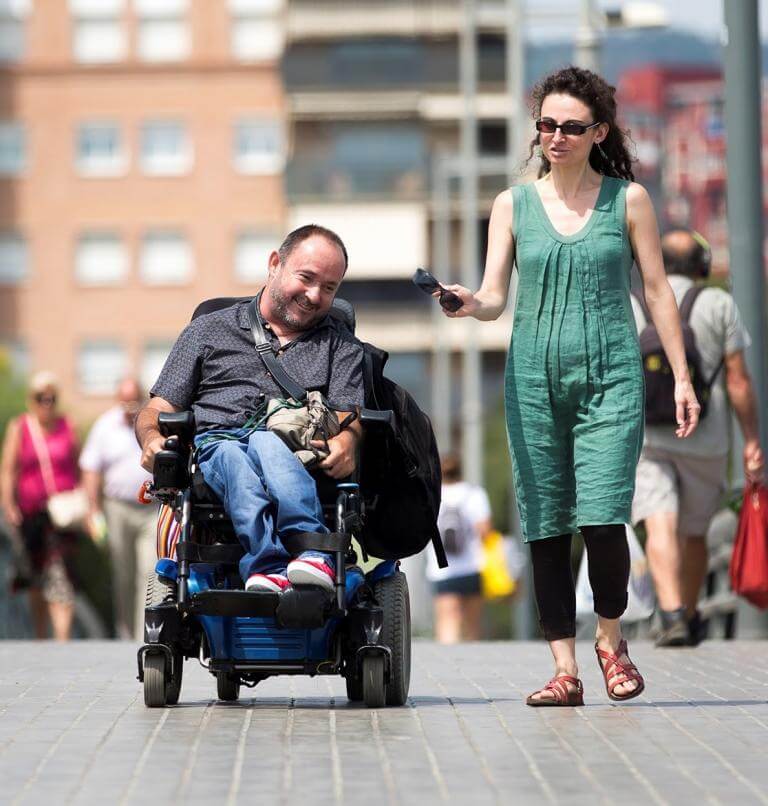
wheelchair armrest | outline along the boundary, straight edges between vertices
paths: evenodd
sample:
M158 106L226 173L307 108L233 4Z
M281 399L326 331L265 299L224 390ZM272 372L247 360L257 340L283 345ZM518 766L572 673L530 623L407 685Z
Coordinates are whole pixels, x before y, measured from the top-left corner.
M158 416L158 427L161 434L166 437L171 437L175 436L188 445L192 442L195 432L195 420L193 411L183 411L174 413L166 412L161 412Z
M394 430L394 413L390 410L377 410L364 408L360 410L360 421L363 426L372 426L376 428L387 427Z

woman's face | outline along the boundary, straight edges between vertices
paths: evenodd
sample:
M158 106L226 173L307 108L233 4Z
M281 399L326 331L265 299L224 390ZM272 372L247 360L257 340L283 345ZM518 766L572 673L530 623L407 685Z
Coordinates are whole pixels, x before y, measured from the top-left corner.
M31 394L31 409L40 421L49 421L56 414L57 396L57 391L55 387L48 386Z
M551 94L545 97L541 107L540 119L553 121L559 125L570 121L587 126L597 123L601 124L588 129L582 134L564 134L559 127L553 133L539 132L539 140L543 154L549 161L551 165L565 167L580 164L588 160L593 144L601 142L608 132L607 124L595 120L592 110L581 100L565 94Z

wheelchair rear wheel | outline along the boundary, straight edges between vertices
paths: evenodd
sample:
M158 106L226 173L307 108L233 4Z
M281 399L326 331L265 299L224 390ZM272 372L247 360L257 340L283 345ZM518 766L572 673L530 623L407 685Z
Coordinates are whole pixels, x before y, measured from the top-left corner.
M393 575L380 580L374 585L374 594L384 613L383 624L380 641L391 649L391 664L389 681L386 687L386 705L391 706L401 706L405 704L409 692L411 661L411 628L409 594L406 575L399 571Z
M143 669L143 687L145 706L150 707L164 707L168 701L167 685L165 668L166 664L165 654L149 653L144 656ZM178 693L175 698L178 700Z
M216 673L218 699L225 701L238 701L240 690L240 677L224 671L220 671Z

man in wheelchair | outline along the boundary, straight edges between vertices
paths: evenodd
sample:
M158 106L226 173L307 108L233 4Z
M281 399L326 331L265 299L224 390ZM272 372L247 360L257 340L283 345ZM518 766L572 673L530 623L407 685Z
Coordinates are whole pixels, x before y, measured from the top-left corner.
M142 448L142 465L151 472L157 455L167 442L159 428L159 413L192 410L195 416L197 463L207 484L221 500L244 552L239 568L246 590L281 593L292 586L313 585L333 592L335 576L334 554L307 550L292 558L280 538L303 533L328 533L314 478L280 437L263 427L268 401L288 397L253 340L261 332L267 341L260 346L288 377L305 390L319 390L344 426L338 434L312 446L322 455L315 467L334 480L342 480L354 473L361 426L354 414L364 405L363 346L329 311L347 268L348 258L344 244L334 232L314 224L292 231L269 259L267 281L254 310L261 324L249 317L248 300L195 318L180 334L151 392L151 399L137 417L136 434Z

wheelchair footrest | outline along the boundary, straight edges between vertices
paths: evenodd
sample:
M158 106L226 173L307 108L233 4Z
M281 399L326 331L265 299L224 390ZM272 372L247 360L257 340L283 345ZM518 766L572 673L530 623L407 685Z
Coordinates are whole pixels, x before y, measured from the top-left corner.
M205 590L193 595L191 599L190 612L199 615L241 617L274 617L280 598L280 594L263 591L224 590Z

